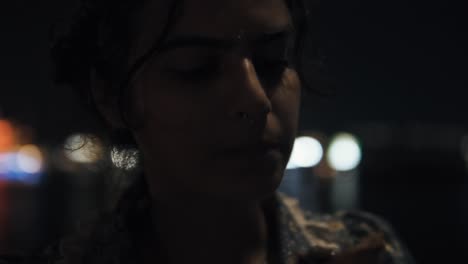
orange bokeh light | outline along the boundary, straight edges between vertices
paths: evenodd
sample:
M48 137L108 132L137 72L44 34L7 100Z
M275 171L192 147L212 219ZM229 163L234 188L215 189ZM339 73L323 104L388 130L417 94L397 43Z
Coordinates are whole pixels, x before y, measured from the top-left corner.
M15 144L15 140L14 129L11 123L6 120L0 120L0 152L5 152L11 150L11 148L13 148Z

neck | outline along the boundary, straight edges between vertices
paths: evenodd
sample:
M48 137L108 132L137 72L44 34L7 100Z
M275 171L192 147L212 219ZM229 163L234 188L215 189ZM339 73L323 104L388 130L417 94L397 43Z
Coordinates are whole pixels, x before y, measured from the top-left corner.
M195 198L191 197L183 200L174 200L154 201L154 222L157 244L167 253L168 263L217 263L256 264L265 262L267 255L267 228L264 213L261 207L260 201L232 201L218 200L211 198Z

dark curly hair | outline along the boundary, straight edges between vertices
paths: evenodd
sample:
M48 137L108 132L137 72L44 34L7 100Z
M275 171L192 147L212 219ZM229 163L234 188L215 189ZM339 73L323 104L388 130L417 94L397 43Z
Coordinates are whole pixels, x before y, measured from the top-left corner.
M176 10L184 0L173 0L163 33L148 52L140 58L136 62L129 70L124 66L128 57L131 43L131 22L136 11L146 0L81 0L81 5L78 12L66 33L54 38L51 50L51 56L55 66L55 80L57 84L71 86L87 104L87 108L96 116L100 117L91 99L89 86L91 70L95 70L98 75L113 85L118 96L120 113L123 120L126 121L126 105L125 101L128 81L132 76L157 49L168 33L176 17ZM319 54L318 37L319 33L318 20L318 2L314 0L285 0L291 13L296 34L293 62L305 87L314 92L324 92L319 87L323 87L322 61ZM135 146L133 139L128 131L120 129L121 130L106 131L102 136L109 138L111 144L122 146Z

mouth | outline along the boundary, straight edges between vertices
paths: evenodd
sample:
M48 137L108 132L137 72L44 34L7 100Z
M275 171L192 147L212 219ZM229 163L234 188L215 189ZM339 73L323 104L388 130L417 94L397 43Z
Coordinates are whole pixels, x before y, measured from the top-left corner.
M277 143L269 142L259 142L261 143L242 145L227 147L223 148L220 152L221 155L227 157L242 159L248 158L252 159L266 157L274 155L275 156L282 154L282 148L281 144Z

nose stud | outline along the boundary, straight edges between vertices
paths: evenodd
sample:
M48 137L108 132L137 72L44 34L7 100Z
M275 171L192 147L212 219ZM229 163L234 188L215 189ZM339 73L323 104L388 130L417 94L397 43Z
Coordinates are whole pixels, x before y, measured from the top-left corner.
M251 125L255 122L254 121L253 119L248 113L244 112L238 112L237 115L240 120L245 121Z
M252 117L249 113L245 112L238 112L237 115L238 118L243 121L246 121L251 125L255 123L255 118ZM261 112L261 117L266 116L270 111L271 113L271 108L269 107L265 107Z

